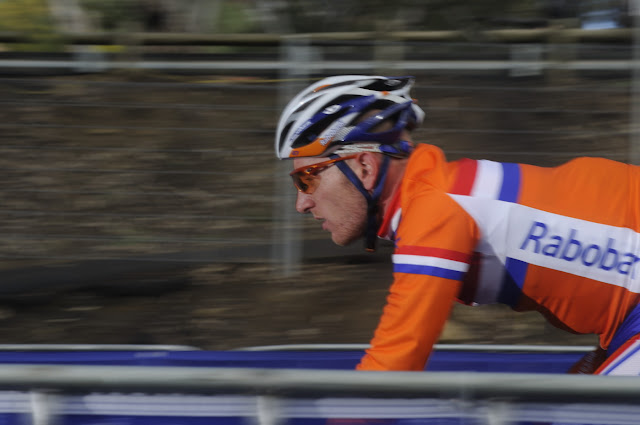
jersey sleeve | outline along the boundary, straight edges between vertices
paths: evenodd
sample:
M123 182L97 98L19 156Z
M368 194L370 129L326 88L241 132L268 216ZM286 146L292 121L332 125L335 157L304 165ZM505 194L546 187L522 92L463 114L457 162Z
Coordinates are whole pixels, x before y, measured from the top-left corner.
M430 190L412 200L402 214L396 235L396 249L393 256L394 278L382 315L369 348L356 368L360 370L423 370L433 347L439 337L461 288L461 282L470 264L471 256L478 239L478 230L472 218L445 193L435 194Z

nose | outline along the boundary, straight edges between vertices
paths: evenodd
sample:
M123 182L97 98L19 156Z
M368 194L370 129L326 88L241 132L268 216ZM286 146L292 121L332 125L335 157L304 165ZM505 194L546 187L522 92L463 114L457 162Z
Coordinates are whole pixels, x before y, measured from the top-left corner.
M314 204L313 201L312 196L298 191L295 205L298 212L304 214L309 213Z

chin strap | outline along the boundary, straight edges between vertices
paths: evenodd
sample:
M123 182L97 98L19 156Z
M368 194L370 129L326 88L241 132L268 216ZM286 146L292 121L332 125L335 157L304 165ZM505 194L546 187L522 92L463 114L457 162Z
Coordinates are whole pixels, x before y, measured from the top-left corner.
M391 159L385 154L377 180L371 195L364 187L360 180L349 166L344 161L336 162L335 164L360 192L365 198L367 202L367 223L365 231L365 249L369 252L374 252L376 248L376 244L378 228L378 222L377 217L379 210L378 202L383 190L388 168ZM330 158L335 158L340 157L337 155L331 155Z

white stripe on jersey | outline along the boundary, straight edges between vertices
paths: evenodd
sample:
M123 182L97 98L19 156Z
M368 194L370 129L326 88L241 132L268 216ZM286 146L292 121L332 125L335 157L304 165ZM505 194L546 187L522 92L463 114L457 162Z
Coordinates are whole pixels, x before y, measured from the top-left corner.
M499 261L503 266L508 257L531 264L572 274L624 287L633 292L640 293L640 234L630 229L602 224L551 213L522 205L504 201L483 199L460 195L449 195L473 217L481 231L481 237Z
M477 169L475 179L471 190L470 195L474 197L493 199L498 199L502 187L503 177L503 168L501 163L487 160L477 160Z
M392 255L393 264L410 264L437 267L457 271L466 272L469 267L468 263L448 259L418 255L396 254Z
M632 343L624 350L618 350L613 354L616 358L611 359L609 364L604 369L598 373L599 375L620 376L640 376L640 341L637 340Z
M401 212L402 212L401 208L398 208L394 213L390 223L390 227L392 231L394 236L397 232L397 231L401 217Z

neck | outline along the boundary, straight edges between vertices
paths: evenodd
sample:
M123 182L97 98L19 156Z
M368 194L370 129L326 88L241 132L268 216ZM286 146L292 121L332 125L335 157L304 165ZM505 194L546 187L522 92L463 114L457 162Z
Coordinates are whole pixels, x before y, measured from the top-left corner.
M408 160L409 159L395 159L390 162L384 187L378 203L380 209L379 213L380 217L384 217L393 200L396 193L399 190Z

